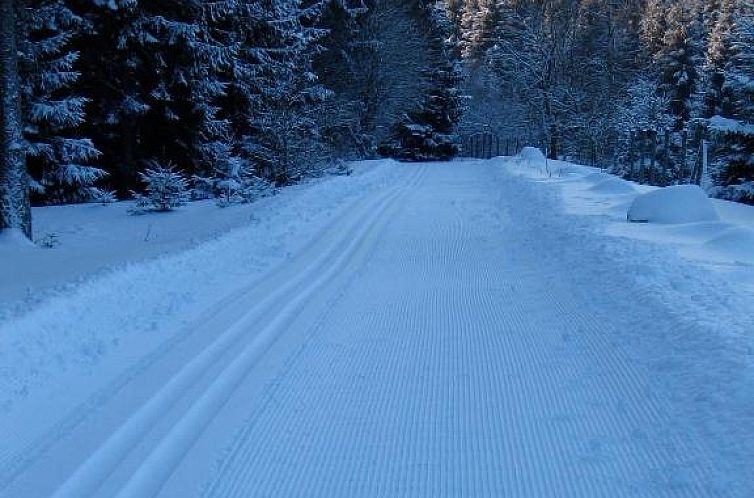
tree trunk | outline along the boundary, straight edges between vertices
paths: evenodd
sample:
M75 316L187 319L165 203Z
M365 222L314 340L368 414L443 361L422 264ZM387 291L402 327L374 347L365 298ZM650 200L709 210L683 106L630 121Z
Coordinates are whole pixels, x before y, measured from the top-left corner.
M15 0L0 0L0 231L8 229L17 229L24 233L27 237L31 239L31 213L29 199L29 187L21 129L21 116L15 24Z

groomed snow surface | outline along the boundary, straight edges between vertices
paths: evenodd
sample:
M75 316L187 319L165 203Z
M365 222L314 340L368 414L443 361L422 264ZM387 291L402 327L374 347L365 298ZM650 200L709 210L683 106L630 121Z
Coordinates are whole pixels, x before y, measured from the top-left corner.
M354 177L328 179L290 189L255 204L221 210L202 203L172 214L126 217L122 205L49 208L37 213L42 228L60 234L59 248L36 249L5 241L0 247L0 293L6 301L0 329L0 497L278 496L283 497L437 496L566 497L754 496L754 455L754 217L751 207L711 201L717 219L653 219L668 214L666 192L631 184L592 169L534 157L407 165L386 161L358 164ZM644 224L625 221L632 206L641 206ZM29 289L29 296L10 300L11 289Z

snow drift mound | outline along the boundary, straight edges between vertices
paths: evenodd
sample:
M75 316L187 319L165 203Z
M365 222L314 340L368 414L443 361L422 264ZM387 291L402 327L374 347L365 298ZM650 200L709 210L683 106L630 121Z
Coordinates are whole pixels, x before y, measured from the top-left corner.
M700 187L693 185L679 185L659 189L639 196L634 201L627 212L627 220L633 222L647 222L672 224L717 221L719 217L711 201Z
M527 146L520 151L516 157L520 161L540 162L544 162L546 159L544 155L540 149L533 147Z
M595 173L590 173L583 177L584 180L590 182L597 183L610 178L611 175L603 172L593 172Z
M5 229L0 232L0 249L25 248L33 247L33 243L18 229Z
M612 177L603 180L590 187L588 190L595 193L606 194L629 194L636 193L636 191L631 184L624 180Z
M706 247L728 254L738 260L749 262L754 262L754 230L743 227L736 227L727 230L705 243Z

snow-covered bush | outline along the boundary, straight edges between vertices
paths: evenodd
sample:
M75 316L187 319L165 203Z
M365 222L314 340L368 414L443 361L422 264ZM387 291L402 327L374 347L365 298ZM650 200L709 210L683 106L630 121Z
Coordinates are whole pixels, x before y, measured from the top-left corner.
M705 193L698 185L679 185L658 189L638 196L631 205L627 214L628 222L647 222L671 224L682 223L706 222L719 220L719 216L712 203Z
M145 184L145 194L134 193L137 203L137 212L146 210L157 211L168 211L185 204L188 200L188 183L185 177L172 166L164 167L156 163L152 163L152 167L146 169L146 171L140 174L142 180Z
M95 203L99 203L105 205L117 202L118 198L116 192L112 190L102 189L98 189L97 193L92 197L91 202Z
M57 233L51 232L46 234L36 241L36 245L42 248L47 249L52 249L59 246L60 242Z
M191 180L192 186L189 193L190 200L200 200L211 199L215 197L215 178L196 175L194 175Z
M223 207L236 203L247 203L268 194L272 187L271 183L257 175L253 168L244 160L238 157L230 157L216 168L213 188L215 195L218 199L218 206Z
M341 159L335 159L330 165L328 169L328 173L335 175L342 176L350 176L353 171L351 167L348 162Z

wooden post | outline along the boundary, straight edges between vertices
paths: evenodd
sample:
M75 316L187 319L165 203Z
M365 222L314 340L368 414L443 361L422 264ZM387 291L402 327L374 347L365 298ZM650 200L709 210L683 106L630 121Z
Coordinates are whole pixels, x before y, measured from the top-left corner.
M681 180L684 184L686 181L686 166L687 144L687 132L685 128L681 131L681 141L682 139L680 165Z
M702 139L702 165L699 178L698 185L705 187L704 183L706 179L707 175L708 165L708 143L706 139Z
M652 184L656 183L656 161L657 139L657 131L653 131L651 139L651 159L650 182Z
M664 150L663 152L665 168L669 168L670 164L669 144L670 140L670 130L665 128L664 139Z

